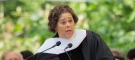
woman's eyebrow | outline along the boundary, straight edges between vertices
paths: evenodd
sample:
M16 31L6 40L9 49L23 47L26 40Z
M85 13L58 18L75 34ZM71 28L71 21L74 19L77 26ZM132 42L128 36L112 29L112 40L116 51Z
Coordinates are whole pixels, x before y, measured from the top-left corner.
M66 18L61 18L60 21L64 21L65 19Z

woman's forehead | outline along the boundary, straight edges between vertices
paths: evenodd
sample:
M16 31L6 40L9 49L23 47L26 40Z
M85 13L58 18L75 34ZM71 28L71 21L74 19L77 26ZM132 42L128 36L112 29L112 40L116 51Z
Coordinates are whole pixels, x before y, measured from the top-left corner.
M72 14L70 13L62 13L59 18L61 19L68 18L72 18Z

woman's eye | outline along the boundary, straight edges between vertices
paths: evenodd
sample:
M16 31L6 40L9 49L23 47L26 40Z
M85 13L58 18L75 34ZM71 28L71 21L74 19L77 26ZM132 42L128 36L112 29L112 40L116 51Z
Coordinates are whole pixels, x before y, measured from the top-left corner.
M69 20L69 22L72 22L72 20Z
M67 22L62 22L62 24L65 24Z

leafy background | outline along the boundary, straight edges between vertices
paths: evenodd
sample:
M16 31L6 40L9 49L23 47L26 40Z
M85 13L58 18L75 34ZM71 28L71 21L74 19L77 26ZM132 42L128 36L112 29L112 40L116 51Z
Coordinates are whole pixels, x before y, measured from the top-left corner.
M15 51L19 52L25 50L29 50L35 53L45 40L54 36L54 33L51 33L48 29L48 25L47 27L48 20L47 18L50 10L55 6L59 4L68 4L74 11L77 15L79 19L79 21L76 26L76 28L90 30L95 32L98 33L107 44L110 48L110 49L115 48L120 50L124 52L125 54L126 55L129 50L135 47L135 43L134 45L135 39L135 5L134 0L107 0L109 1L101 0L102 1L95 0L94 2L94 0L87 2L82 2L76 1L72 2L68 1L52 1L38 0L40 1L32 0L4 0L6 1L2 0L4 1L0 1L0 55L5 51Z

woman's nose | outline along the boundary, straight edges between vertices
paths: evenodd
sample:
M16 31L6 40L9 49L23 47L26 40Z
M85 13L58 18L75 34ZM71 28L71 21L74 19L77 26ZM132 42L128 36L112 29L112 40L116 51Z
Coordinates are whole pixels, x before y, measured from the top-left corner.
M67 27L71 25L70 24L68 21L66 24Z

